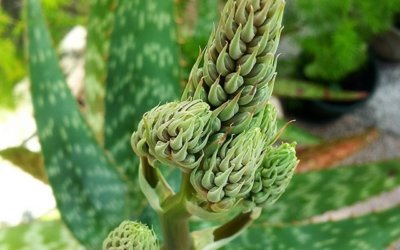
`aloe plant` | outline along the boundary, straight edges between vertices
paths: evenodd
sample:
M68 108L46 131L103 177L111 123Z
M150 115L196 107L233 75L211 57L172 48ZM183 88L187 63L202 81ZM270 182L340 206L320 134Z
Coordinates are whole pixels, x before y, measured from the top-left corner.
M268 102L274 83L276 59L275 54L279 39L280 25L284 3L280 0L229 0L222 13L221 20L191 71L189 81L179 101L179 81L178 46L176 42L173 1L138 1L123 0L109 5L115 11L111 19L104 20L104 31L112 27L112 33L110 37L96 31L94 36L109 40L92 52L105 60L103 65L89 69L96 80L85 82L104 89L103 109L90 109L94 116L103 115L104 127L99 129L89 127L67 87L57 63L43 19L38 0L27 0L30 75L33 104L48 178L54 192L63 222L80 244L89 249L100 249L105 238L105 249L120 240L128 247L135 246L134 237L129 232L149 232L143 224L126 220L140 221L152 227L166 249L215 249L221 247L247 249L312 248L353 249L359 245L367 249L381 249L399 237L397 208L359 218L353 218L343 221L310 225L308 219L323 212L349 205L395 187L400 183L398 176L399 161L320 171L295 175L285 194L276 202L287 186L297 162L293 144L274 145L279 135L274 108ZM65 230L58 220L51 223L36 223L36 230L55 236L45 240L40 249L77 249L77 243L68 235L71 244L61 243L55 233ZM6 249L29 248L29 242L15 241L15 235L29 234L25 226L0 232L0 239L4 240ZM103 11L98 11L105 1L92 1L92 20L95 24ZM375 240L370 239L378 229L384 237ZM342 241L344 237L355 236L352 240ZM307 141L316 142L317 138L307 137ZM135 157L130 142L139 157ZM111 231L121 223L122 228ZM376 221L381 221L373 227L369 226ZM302 222L293 227L293 221ZM96 74L100 70L105 77ZM370 175L377 177L371 182ZM50 224L54 231L47 230Z

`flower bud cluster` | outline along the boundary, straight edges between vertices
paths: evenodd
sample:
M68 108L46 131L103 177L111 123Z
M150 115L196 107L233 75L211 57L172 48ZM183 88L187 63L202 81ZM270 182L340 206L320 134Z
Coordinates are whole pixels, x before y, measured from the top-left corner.
M275 56L281 32L281 23L285 0L228 0L222 14L220 23L212 35L205 50L199 57L193 68L181 102L168 103L153 109L145 114L131 140L133 148L137 155L147 158L151 165L155 166L160 163L173 167L178 167L184 172L190 174L190 183L194 191L190 198L189 202L209 212L221 212L229 210L239 204L246 210L251 210L256 207L265 207L275 202L287 186L297 162L294 145L283 144L279 147L272 146L278 136L276 120L276 109L268 103L274 84L277 57Z
M154 232L145 225L138 222L127 221L123 221L118 227L111 231L103 243L103 250L159 250L158 240Z

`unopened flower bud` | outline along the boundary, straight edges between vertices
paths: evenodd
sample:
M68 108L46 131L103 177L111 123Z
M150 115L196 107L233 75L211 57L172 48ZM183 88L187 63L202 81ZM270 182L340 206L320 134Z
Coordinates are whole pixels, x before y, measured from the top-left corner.
M162 163L172 167L176 166L187 172L198 166L203 156L203 150L211 133L220 129L220 122L211 112L208 104L200 100L192 100L194 101L172 102L155 108L145 114L142 120L139 124L137 132L133 132L131 143L134 150L139 156L147 156L153 164L156 160Z
M233 207L240 199L244 197L250 192L252 188L256 170L260 165L263 158L265 138L260 129L256 128L249 131L241 133L237 137L231 138L220 144L216 150L209 150L205 149L206 152L212 152L212 155L207 155L200 166L195 169L191 174L191 182L201 200L205 201L205 208L210 211L218 212L227 210ZM211 148L216 145L210 144Z
M158 241L154 231L150 230L147 226L138 222L124 221L118 227L111 231L103 243L103 250L158 250L159 248Z
M253 186L251 191L243 202L245 208L249 210L255 207L266 207L275 203L284 192L288 185L291 179L298 162L295 150L295 144L284 143L278 147L272 147L268 148L261 165L256 172Z

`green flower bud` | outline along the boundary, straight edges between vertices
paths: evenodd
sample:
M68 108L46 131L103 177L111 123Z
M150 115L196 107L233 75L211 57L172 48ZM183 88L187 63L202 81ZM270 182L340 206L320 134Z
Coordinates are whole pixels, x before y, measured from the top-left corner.
M266 207L275 203L284 192L288 185L291 179L298 162L295 150L295 143L289 144L285 143L277 147L270 147L268 148L261 166L256 171L254 183L251 191L243 202L244 207L248 210L251 210L255 207Z
M133 133L131 141L132 147L136 154L148 157L153 166L158 161L172 167L178 166L184 171L189 171L199 165L203 157L203 149L207 142L209 135L220 128L220 122L211 112L208 104L199 100L194 101L172 102L155 108L145 114L139 124L137 132Z
M157 238L153 230L151 230L145 225L138 222L127 221L123 221L117 228L111 231L103 243L103 250L158 250L159 246Z
M191 183L198 195L200 200L204 201L202 207L209 211L218 212L227 210L231 208L250 192L252 188L256 171L262 162L264 151L265 138L260 129L256 128L242 133L235 137L231 136L229 140L223 141L221 134L217 134L209 145L212 149L205 148L205 152L213 154L211 155L206 155L201 165L191 172Z
M281 24L285 2L281 0L228 0L223 12L218 26L211 36L206 48L200 55L192 70L190 77L182 98L184 100L190 97L195 99L199 98L210 104L212 110L218 110L218 116L222 123L222 131L232 134L237 134L250 128L250 122L259 112L263 111L271 95L275 78L277 57L275 56L281 33Z

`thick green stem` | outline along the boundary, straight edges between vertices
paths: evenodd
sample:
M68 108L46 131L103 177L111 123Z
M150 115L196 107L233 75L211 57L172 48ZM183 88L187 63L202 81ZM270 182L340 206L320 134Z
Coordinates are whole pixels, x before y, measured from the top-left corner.
M192 244L191 241L188 220L190 216L182 216L182 214L175 214L175 211L170 211L160 216L163 231L164 239L164 244L163 249L168 250L186 250L191 249Z
M159 214L164 237L164 242L163 249L168 250L187 250L192 248L192 243L190 235L189 226L189 219L191 215L187 210L185 205L188 193L189 185L189 175L185 173L182 179L182 183L180 192L169 199L165 200L165 206L163 206L164 212L165 213Z

